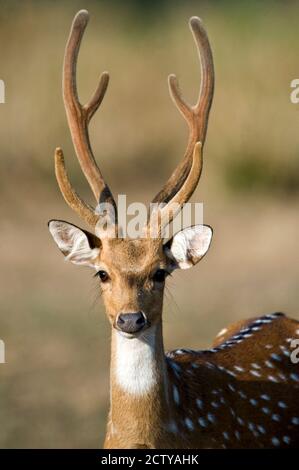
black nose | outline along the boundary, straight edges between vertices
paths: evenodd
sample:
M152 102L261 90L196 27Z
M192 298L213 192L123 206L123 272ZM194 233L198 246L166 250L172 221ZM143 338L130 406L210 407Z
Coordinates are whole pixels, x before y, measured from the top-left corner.
M119 314L117 321L117 325L120 330L127 333L135 333L141 330L145 325L146 321L144 316L142 312L137 312L135 313L123 313Z

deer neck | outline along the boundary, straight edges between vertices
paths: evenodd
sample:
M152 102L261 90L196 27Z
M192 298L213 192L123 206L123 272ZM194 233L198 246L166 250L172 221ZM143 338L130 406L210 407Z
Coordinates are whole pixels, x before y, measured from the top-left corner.
M167 371L162 336L162 325L158 324L151 327L138 337L130 339L123 336L120 332L113 330L112 337L111 384L110 423L108 427L109 436L124 445L129 442L131 446L143 446L150 447L158 434L161 423L167 421L169 412L168 387Z

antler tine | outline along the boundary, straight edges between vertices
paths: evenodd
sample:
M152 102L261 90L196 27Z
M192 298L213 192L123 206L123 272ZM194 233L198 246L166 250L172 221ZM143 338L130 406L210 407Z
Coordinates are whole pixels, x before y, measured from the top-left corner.
M107 72L103 72L100 77L99 83L92 97L89 102L85 105L83 107L87 115L88 122L89 122L99 107L102 102L107 90L109 82L109 73Z
M65 107L69 126L76 154L83 172L92 190L97 202L111 202L116 210L115 202L109 188L104 179L94 157L89 140L88 125L90 120L100 105L105 95L109 80L109 76L107 72L102 73L97 87L90 101L85 105L81 105L78 97L76 77L76 68L79 50L82 38L90 16L86 10L80 10L74 18L66 48L64 61L63 74L63 94Z
M161 207L158 208L159 212L159 230L161 235L164 227L168 225L176 216L182 208L184 202L190 199L198 183L202 170L202 144L200 141L195 144L193 151L191 168L188 175L186 179L181 187L171 200L165 205L161 209ZM150 229L151 219L149 219L148 226Z
M180 90L178 81L176 76L172 74L169 77L169 88L171 97L180 112L183 116L187 123L189 128L189 137L186 151L183 159L160 192L154 197L153 202L167 202L172 199L184 183L189 173L192 163L192 158L194 147L197 141L201 141L204 146L208 121L209 111L212 103L214 87L214 70L212 53L207 34L201 21L198 17L192 17L189 22L189 25L195 41L199 55L201 67L201 83L198 100L196 104L192 106L185 101Z
M73 188L70 182L66 171L62 149L58 148L55 151L55 172L57 181L62 194L65 200L70 207L89 225L94 228L98 222L99 216L95 214L95 212L93 208L83 201Z

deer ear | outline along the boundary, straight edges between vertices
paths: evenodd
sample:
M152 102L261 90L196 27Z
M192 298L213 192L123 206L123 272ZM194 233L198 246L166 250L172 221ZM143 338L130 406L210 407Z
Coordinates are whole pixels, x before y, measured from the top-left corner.
M170 240L164 246L166 255L174 262L176 268L187 269L195 265L207 253L212 239L213 231L211 227L206 225L195 225L195 226L187 228L179 232Z
M101 245L100 239L94 235L71 224L64 221L56 220L51 220L48 224L49 230L57 245L68 261L71 261L72 263L94 267L94 262L99 254Z

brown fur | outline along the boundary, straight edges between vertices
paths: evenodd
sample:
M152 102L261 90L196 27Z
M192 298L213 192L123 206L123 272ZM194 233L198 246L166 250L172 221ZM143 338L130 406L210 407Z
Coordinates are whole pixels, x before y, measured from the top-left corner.
M107 313L111 323L115 324L116 317L119 313L143 311L151 325L161 321L164 285L156 285L152 279L153 274L160 268L170 268L170 263L167 259L164 253L161 241L157 239L142 239L138 240L120 239L104 239L102 249L99 258L95 263L99 269L103 269L108 272L112 282L102 284L102 293Z

